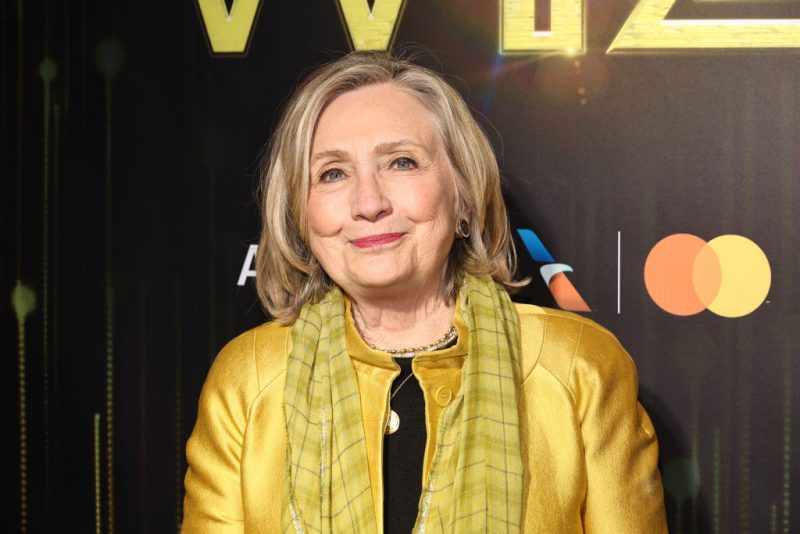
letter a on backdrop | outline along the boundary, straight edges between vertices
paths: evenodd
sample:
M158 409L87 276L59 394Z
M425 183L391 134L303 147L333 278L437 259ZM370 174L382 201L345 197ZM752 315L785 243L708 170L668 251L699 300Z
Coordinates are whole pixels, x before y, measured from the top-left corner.
M392 43L401 17L404 4L404 0L375 0L371 8L366 0L338 0L340 14L352 48L356 50L388 50Z
M217 54L245 54L262 0L234 0L229 11L224 0L196 0L200 15L205 28L212 53Z

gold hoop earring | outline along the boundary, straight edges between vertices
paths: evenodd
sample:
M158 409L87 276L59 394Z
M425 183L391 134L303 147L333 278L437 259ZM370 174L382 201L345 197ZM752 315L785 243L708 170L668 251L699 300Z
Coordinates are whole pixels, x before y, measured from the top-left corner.
M470 226L467 220L462 218L458 220L455 233L458 238L468 238L470 235Z

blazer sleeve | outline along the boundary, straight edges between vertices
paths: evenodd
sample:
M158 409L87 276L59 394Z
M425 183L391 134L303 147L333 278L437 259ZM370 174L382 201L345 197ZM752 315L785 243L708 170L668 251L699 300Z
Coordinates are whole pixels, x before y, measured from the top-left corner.
M252 333L246 333L227 344L220 352L212 365L201 392L196 423L186 447L188 468L185 478L184 514L181 532L188 534L241 534L244 530L244 518L242 501L240 468L250 406L257 395L258 386L255 366Z
M649 417L637 399L638 381L635 366L630 356L611 333L588 322L582 328L570 375L582 433L586 466L587 488L583 521L586 534L601 533L667 533L667 527L662 484L658 467L658 447L654 428Z

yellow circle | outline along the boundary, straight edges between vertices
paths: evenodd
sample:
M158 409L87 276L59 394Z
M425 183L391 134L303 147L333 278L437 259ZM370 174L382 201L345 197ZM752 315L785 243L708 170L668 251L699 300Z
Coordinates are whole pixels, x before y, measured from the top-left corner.
M767 296L771 283L771 270L767 257L758 245L749 239L739 235L722 235L709 241L708 245L714 252L719 260L722 275L719 289L714 299L706 307L715 314L726 317L740 317L750 313L760 306Z

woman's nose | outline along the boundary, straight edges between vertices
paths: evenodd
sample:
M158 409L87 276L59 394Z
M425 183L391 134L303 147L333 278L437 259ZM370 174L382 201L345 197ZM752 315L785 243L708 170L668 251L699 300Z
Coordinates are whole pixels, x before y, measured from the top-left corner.
M353 218L360 218L372 221L378 220L391 212L392 204L381 182L380 177L377 171L373 169L358 171L352 195L352 199L351 210Z

